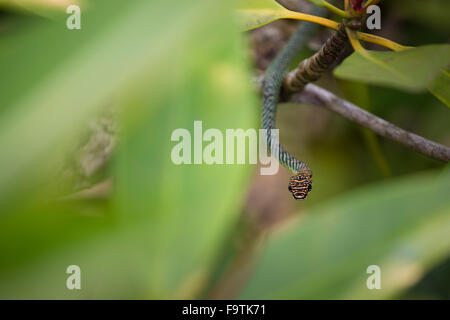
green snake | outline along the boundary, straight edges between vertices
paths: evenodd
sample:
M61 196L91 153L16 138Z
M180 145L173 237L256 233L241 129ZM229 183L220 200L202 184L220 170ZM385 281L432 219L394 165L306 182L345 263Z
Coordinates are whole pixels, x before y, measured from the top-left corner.
M276 111L281 89L286 76L285 88L295 91L300 91L303 86L310 82L317 80L323 72L327 70L338 58L343 50L347 42L347 38L342 25L336 33L331 37L327 41L318 52L311 57L301 62L298 68L294 71L288 74L287 70L317 28L314 23L302 22L294 34L276 57L264 74L263 97L262 126L266 130L267 141L267 145L273 156L276 151L279 162L295 174L289 180L289 190L297 200L305 199L312 188L312 171L307 164L294 157L274 138L274 144L271 130L276 128L275 123ZM323 8L315 7L308 13L318 16L325 16L325 11Z

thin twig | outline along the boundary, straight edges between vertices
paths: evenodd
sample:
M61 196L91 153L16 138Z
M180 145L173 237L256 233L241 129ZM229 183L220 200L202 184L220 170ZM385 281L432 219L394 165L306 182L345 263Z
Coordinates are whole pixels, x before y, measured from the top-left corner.
M345 100L340 98L328 91L313 84L308 84L302 92L293 94L286 98L288 102L305 103L309 103L315 105L324 107L329 110L338 114L345 118L362 126L382 136L393 140L429 157L445 162L450 161L450 148L443 145L424 138L416 134L407 131L398 127L393 124L370 113Z
M429 157L446 163L450 161L450 148L436 142L427 139L398 127L393 124L370 113L345 100L340 98L328 91L313 84L308 84L301 92L292 94L288 96L283 97L285 102L306 103L324 107L330 111L334 112L347 119L369 129L375 133L411 148L416 151ZM263 75L254 79L254 83L257 88L261 89L264 80Z

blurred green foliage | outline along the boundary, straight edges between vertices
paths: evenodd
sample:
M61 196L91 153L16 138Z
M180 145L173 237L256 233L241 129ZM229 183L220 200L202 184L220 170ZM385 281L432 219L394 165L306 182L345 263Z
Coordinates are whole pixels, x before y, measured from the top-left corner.
M450 247L450 239L447 234L450 229L450 202L447 197L450 186L450 178L448 172L442 176L434 174L422 175L366 187L311 210L309 216L273 239L265 249L261 261L240 297L244 299L347 299L390 298L401 290L417 281L428 267L449 253ZM366 286L366 268L371 265L377 265L381 268L382 282L382 290L368 290Z
M90 298L200 298L221 269L217 262L230 259L224 251L238 221L249 186L251 167L239 165L210 166L206 165L176 166L170 160L172 130L179 128L191 129L194 120L201 120L207 128L258 128L260 112L257 95L250 87L251 75L242 35L234 23L233 2L199 0L193 3L156 0L115 1L99 0L83 6L81 30L67 31L64 12L38 11L46 18L21 11L2 11L0 25L0 119L0 298ZM450 285L433 292L427 284L427 272L438 265L448 272L450 251L450 177L440 164L384 139L379 139L381 151L393 175L381 183L382 175L356 126L336 117L328 118L325 131L316 130L317 123L308 118L308 106L280 106L279 123L282 141L295 153L300 143L314 172L314 188L309 201L294 204L308 217L271 238L239 298L384 298L421 296L421 288L427 288L427 296L443 297ZM110 108L116 109L119 126L119 144L103 176L114 177L112 194L105 198L61 198L67 190L60 187L66 160L72 156L73 147L84 133L85 123ZM429 94L413 94L373 86L368 89L371 112L427 137L449 144L448 109ZM449 25L423 22L425 14L438 18L442 11L424 10L419 19L411 10L400 10L401 4L423 2L403 0L383 7L391 14L397 41L411 46L447 41ZM377 263L382 269L382 290L375 292L365 289L366 267ZM82 274L82 290L66 289L66 267L73 264L80 265ZM298 134L288 137L291 128Z
M176 128L190 128L194 120L202 119L207 127L223 128L243 128L256 125L257 111L252 95L239 32L228 24L233 18L230 4L213 4L202 0L195 4L174 4L163 1L98 1L92 9L83 13L82 30L67 31L64 18L49 22L40 21L13 37L2 42L1 67L8 78L3 78L0 141L1 148L0 193L2 220L0 295L4 298L51 298L72 297L95 298L152 298L191 297L207 279L216 248L236 218L248 166L176 166L170 161L171 133ZM121 119L120 148L114 159L113 174L116 178L114 196L103 205L59 200L54 204L53 196L58 193L58 162L81 128L83 122L112 102L117 106ZM83 290L79 293L65 289L65 268L71 264L78 264L83 272Z

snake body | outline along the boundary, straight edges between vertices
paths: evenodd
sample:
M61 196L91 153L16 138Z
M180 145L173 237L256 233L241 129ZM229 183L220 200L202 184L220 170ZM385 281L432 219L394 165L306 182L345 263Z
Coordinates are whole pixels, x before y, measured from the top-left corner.
M287 70L318 26L312 23L302 22L294 34L276 57L267 70L264 76L263 97L262 126L265 130L267 134L267 144L273 155L274 149L277 154L279 162L295 174L289 180L289 190L297 200L305 199L312 188L312 172L308 165L291 155L272 135L272 129L276 129L275 122L275 117L281 89L284 81L284 88L299 91L306 83L317 80L323 72L327 70L337 59L348 41L342 27L322 46L321 50L311 57L301 62L298 68L292 72L288 74ZM315 7L308 13L318 16L325 16L325 10L319 7Z

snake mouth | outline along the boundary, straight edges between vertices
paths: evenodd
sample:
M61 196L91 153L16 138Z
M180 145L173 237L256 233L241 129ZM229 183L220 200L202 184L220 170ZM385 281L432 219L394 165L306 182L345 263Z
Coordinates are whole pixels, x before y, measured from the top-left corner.
M297 200L301 200L305 199L312 188L312 175L310 171L301 171L296 175L291 177L289 183L289 190L292 194L295 199Z

